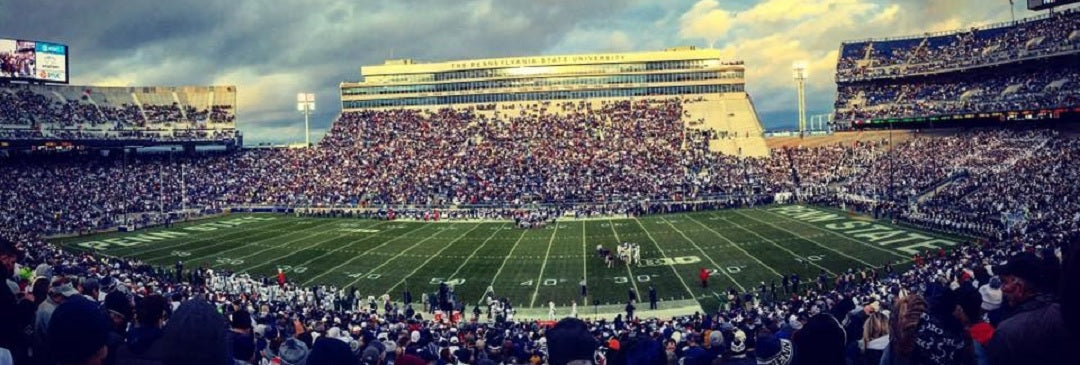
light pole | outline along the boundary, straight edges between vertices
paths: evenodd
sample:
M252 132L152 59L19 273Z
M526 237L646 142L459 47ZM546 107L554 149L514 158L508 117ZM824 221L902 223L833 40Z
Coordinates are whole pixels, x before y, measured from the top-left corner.
M805 62L800 61L793 64L793 77L796 83L798 106L798 125L800 137L805 135L806 127L805 85L807 77L807 66Z
M299 93L297 96L297 110L305 115L305 146L309 148L311 147L310 138L310 128L309 119L310 115L315 109L314 93Z

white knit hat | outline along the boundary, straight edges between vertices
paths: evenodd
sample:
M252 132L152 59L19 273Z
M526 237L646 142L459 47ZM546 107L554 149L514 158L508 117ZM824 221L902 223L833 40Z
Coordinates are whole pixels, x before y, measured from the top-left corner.
M987 311L991 311L1000 308L1002 301L1002 292L1000 288L996 289L992 288L989 283L978 288L982 298L981 308Z

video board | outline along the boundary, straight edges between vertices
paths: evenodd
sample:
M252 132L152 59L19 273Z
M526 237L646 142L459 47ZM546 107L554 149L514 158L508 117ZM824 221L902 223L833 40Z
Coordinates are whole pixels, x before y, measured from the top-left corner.
M0 38L0 79L36 81L43 82L67 84L69 80L68 69L68 49L66 45L48 42L24 40L6 39Z

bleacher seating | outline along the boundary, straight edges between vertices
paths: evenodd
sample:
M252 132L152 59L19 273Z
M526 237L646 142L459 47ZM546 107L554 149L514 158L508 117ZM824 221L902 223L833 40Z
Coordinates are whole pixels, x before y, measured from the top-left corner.
M67 139L101 139L152 138L169 140L235 138L235 88L230 86L198 87L108 87L12 84L0 87L0 137L10 139L62 138Z
M1070 10L1017 22L895 40L851 42L841 46L841 56L837 66L838 89L834 127L840 129L864 126L871 120L936 117L980 113L1000 113L1076 107L1080 105L1080 92L1066 86L1080 81L1080 65L1074 36L1080 28L1080 12Z

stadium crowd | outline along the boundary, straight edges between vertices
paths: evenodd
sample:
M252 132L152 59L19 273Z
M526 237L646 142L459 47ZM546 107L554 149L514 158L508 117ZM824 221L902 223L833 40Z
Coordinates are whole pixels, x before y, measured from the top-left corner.
M541 364L1019 364L1068 364L1080 339L1080 203L1080 140L1048 130L975 130L945 136L919 135L903 142L863 141L850 144L776 149L769 159L728 156L709 151L710 140L729 137L725 132L686 129L684 98L600 102L540 102L500 108L374 111L342 114L315 149L262 149L194 155L142 154L131 156L0 156L0 323L0 364ZM508 299L491 297L483 308L458 302L446 285L416 301L409 292L386 295L324 285L302 287L287 280L199 267L154 267L138 260L67 251L43 241L46 235L146 226L222 212L234 206L290 206L296 214L381 219L513 219L524 229L572 216L656 214L769 203L790 200L836 206L910 224L973 237L950 250L928 251L905 263L818 277L813 286L794 275L742 292L730 288L715 311L658 319L633 316L634 303L613 320L568 318L557 322L517 319ZM1067 11L1002 27L914 39L844 45L838 67L840 121L1076 106L1080 69L1040 60L1034 66L934 78L890 79L1070 51L1080 29L1080 13ZM0 126L0 138L42 138L41 124L64 127L51 133L66 138L103 138L79 128L104 126L120 133L109 138L139 138L145 135L128 129L181 121L233 122L233 107L215 104L205 111L181 104L110 105L52 98L21 87L0 88ZM230 138L220 132L192 131L171 138Z
M234 123L235 113L231 105L214 105L207 109L199 109L189 105L181 105L174 102L168 105L160 105L143 103L141 108L137 105L128 103L112 104L103 99L93 103L88 100L89 89L79 98L58 99L54 96L36 92L26 87L14 86L6 86L0 89L0 127L0 136L19 138L35 138L31 136L14 134L25 131L27 127L50 129L58 133L98 130L121 132L137 132L145 129L158 130L167 124L180 122L203 123ZM106 139L99 133L70 134L64 138ZM110 138L129 138L114 132Z
M892 78L897 76L948 71L968 67L976 67L1027 58L1041 57L1075 50L1077 36L1073 33L1080 29L1080 13L1074 8L1044 16L986 29L973 28L945 34L894 40L858 42L843 45L837 71L838 80L842 82Z
M993 69L987 71L937 77L931 80L917 79L900 79L888 82L840 85L836 106L838 110L836 119L842 121L865 120L883 118L899 118L1046 109L1075 107L1080 101L1080 97L1073 86L1080 82L1080 71L1074 66L1051 63L1041 63L1049 68L1023 69Z
M780 149L769 159L731 157L708 152L707 143L683 143L681 100L669 99L601 104L537 103L497 115L470 110L345 113L316 149L265 149L181 157L167 155L8 157L0 167L0 191L0 256L9 284L2 301L0 345L21 363L345 363L458 364L590 361L617 364L791 363L819 364L880 363L955 364L1062 363L1067 344L1076 342L1064 319L1077 303L1058 285L1076 285L1075 260L1066 244L1080 229L1076 185L1080 142L1046 130L971 131L949 136L920 136L893 145L887 140L809 148ZM513 320L511 310L489 317L477 306L458 323L435 321L425 300L413 302L409 293L390 300L346 288L300 287L288 282L202 268L160 268L132 260L63 251L42 241L42 235L103 229L122 224L138 226L220 211L235 205L284 205L313 207L302 214L355 214L344 208L369 207L376 211L362 216L385 219L514 217L521 210L496 208L436 211L436 207L460 204L517 205L539 203L552 208L522 217L560 218L567 214L648 214L771 202L778 193L791 193L801 200L837 205L911 223L984 237L947 252L921 254L913 268L852 271L800 288L797 278L784 278L782 288L730 293L718 311L665 319L633 318L558 322ZM393 210L392 203L434 207ZM1057 279L1061 259L1069 276Z

